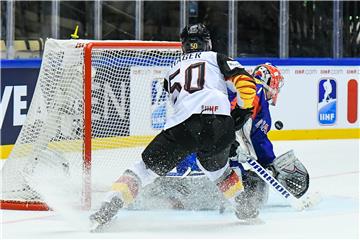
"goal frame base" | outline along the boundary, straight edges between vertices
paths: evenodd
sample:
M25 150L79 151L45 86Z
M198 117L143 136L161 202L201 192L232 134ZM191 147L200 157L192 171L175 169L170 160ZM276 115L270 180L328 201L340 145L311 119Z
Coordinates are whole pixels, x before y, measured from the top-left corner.
M5 210L13 210L32 211L47 211L51 210L45 203L41 202L29 202L31 201L26 202L22 201L6 200L0 200L0 209Z

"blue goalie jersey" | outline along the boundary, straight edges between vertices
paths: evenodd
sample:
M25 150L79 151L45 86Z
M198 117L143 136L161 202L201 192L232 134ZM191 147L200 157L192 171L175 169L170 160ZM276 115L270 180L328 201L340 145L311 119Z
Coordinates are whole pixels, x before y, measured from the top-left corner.
M252 126L250 136L256 155L260 164L265 167L272 163L275 158L273 150L273 146L267 135L270 130L271 126L271 117L269 109L269 104L266 98L265 91L261 82L257 80L256 83L256 95L253 104L254 108L252 116ZM236 107L236 93L228 89L228 94L232 109ZM231 166L234 167L233 164L232 162Z
M269 109L269 104L266 98L266 95L262 84L258 80L256 84L257 91L256 96L253 103L254 107L252 118L253 122L252 123L251 133L250 135L254 149L257 155L258 161L261 165L265 167L272 163L275 158L273 150L273 146L267 135L271 128L271 117Z

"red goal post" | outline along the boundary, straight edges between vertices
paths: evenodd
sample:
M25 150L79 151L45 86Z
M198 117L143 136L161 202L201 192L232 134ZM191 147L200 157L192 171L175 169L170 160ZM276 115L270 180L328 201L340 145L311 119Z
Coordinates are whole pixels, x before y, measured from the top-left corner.
M131 135L131 122L116 133L107 132L95 139L94 127L94 105L93 100L94 96L93 81L100 76L105 76L100 81L105 82L107 77L112 78L116 74L116 81L111 79L111 84L125 82L128 86L131 76L131 67L137 68L136 63L142 68L154 66L149 61L156 58L156 64L162 67L170 64L170 60L180 55L181 43L177 42L121 41L78 41L75 45L74 40L56 40L50 39L45 46L43 61L33 99L27 118L13 151L5 163L1 172L3 183L0 209L33 210L49 210L48 205L39 197L50 193L47 188L33 190L34 182L28 183L28 179L32 180L33 174L38 184L42 176L46 179L51 175L57 174L58 162L54 163L54 159L59 158L70 164L70 173L72 168L80 168L80 165L72 164L79 157L70 155L82 148L82 178L78 178L82 183L82 193L81 206L86 209L90 209L92 196L92 185L98 183L92 179L93 171L93 140L112 138L117 137L116 141L123 141L119 136ZM62 122L64 113L72 111L72 109L63 110L64 107L70 108L80 93L82 97L82 120L75 119L82 123L82 131L72 138L59 136L72 129L63 129L65 125L71 126L75 122ZM94 52L99 52L99 57L95 61L100 62L104 59L117 68L114 72L106 65L94 68ZM60 90L55 89L53 93L48 95L37 89L47 84L55 88L61 85ZM44 108L56 111L52 116L49 112L40 114L49 117L45 120L37 120L39 109ZM126 105L129 101L130 96L121 96L121 101L126 102L124 112L130 116L131 107ZM37 122L41 122L39 133L34 137L29 133ZM115 166L117 161L105 169L98 166L103 163L97 162L98 171L107 171ZM126 153L128 158L137 157L130 148ZM133 59L149 59L145 61L131 62L129 66L125 62ZM74 81L80 73L83 80L81 84ZM127 138L126 141L136 141L138 131L133 138ZM52 121L55 125L59 124L56 130L45 130L53 128ZM106 85L103 95L115 95L112 93L106 93ZM39 103L44 97L49 103ZM81 49L78 57L74 49ZM149 90L145 88L139 89L139 93ZM51 101L55 101L52 108L48 108ZM72 43L71 47L64 47L68 42ZM49 73L58 74L49 78ZM113 148L104 145L102 149ZM107 108L111 109L112 105L102 107ZM166 61L157 61L163 57ZM39 97L35 94L46 94ZM115 114L109 117L116 119ZM73 91L71 96L65 95ZM44 181L51 183L52 179ZM54 84L47 82L54 80ZM16 181L23 181L20 183L13 183ZM94 78L94 69L97 74ZM126 91L130 91L127 85ZM53 100L47 100L50 96ZM136 147L140 144L132 144ZM29 164L32 168L29 172ZM133 127L139 129L138 125ZM79 140L78 135L83 138ZM70 82L65 86L66 81ZM127 61L122 62L122 58ZM51 58L55 59L53 63ZM143 79L134 79L138 81ZM57 65L61 65L61 69ZM41 106L33 106L37 104Z

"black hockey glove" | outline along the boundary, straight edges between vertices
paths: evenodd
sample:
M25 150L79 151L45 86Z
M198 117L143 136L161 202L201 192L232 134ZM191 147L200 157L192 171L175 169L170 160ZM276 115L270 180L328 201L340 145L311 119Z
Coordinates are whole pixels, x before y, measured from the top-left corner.
M237 152L236 152L238 147L241 145L235 140L232 144L230 150L229 157L232 158L237 156Z
M241 109L237 104L236 107L231 111L231 115L234 121L234 126L236 131L240 130L248 119L251 117L253 108Z

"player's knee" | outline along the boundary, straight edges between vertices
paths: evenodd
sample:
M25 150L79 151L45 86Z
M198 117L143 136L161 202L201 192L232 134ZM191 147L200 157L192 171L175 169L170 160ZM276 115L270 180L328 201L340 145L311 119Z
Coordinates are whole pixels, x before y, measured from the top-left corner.
M219 170L225 166L227 162L227 159L225 155L224 154L224 158L218 158L214 159L206 158L208 159L203 159L200 161L201 165L206 171L213 172Z
M154 160L153 159L151 152L146 148L142 153L142 159L147 168L152 169L154 168L154 165L156 165Z
M147 168L148 168L160 176L164 176L174 168L177 164L179 160L168 154L159 150L147 148L142 154L142 158Z
M215 154L212 152L202 152L198 153L198 159L199 163L205 171L213 172L222 169L228 162L228 158L230 149L229 145L222 150Z

